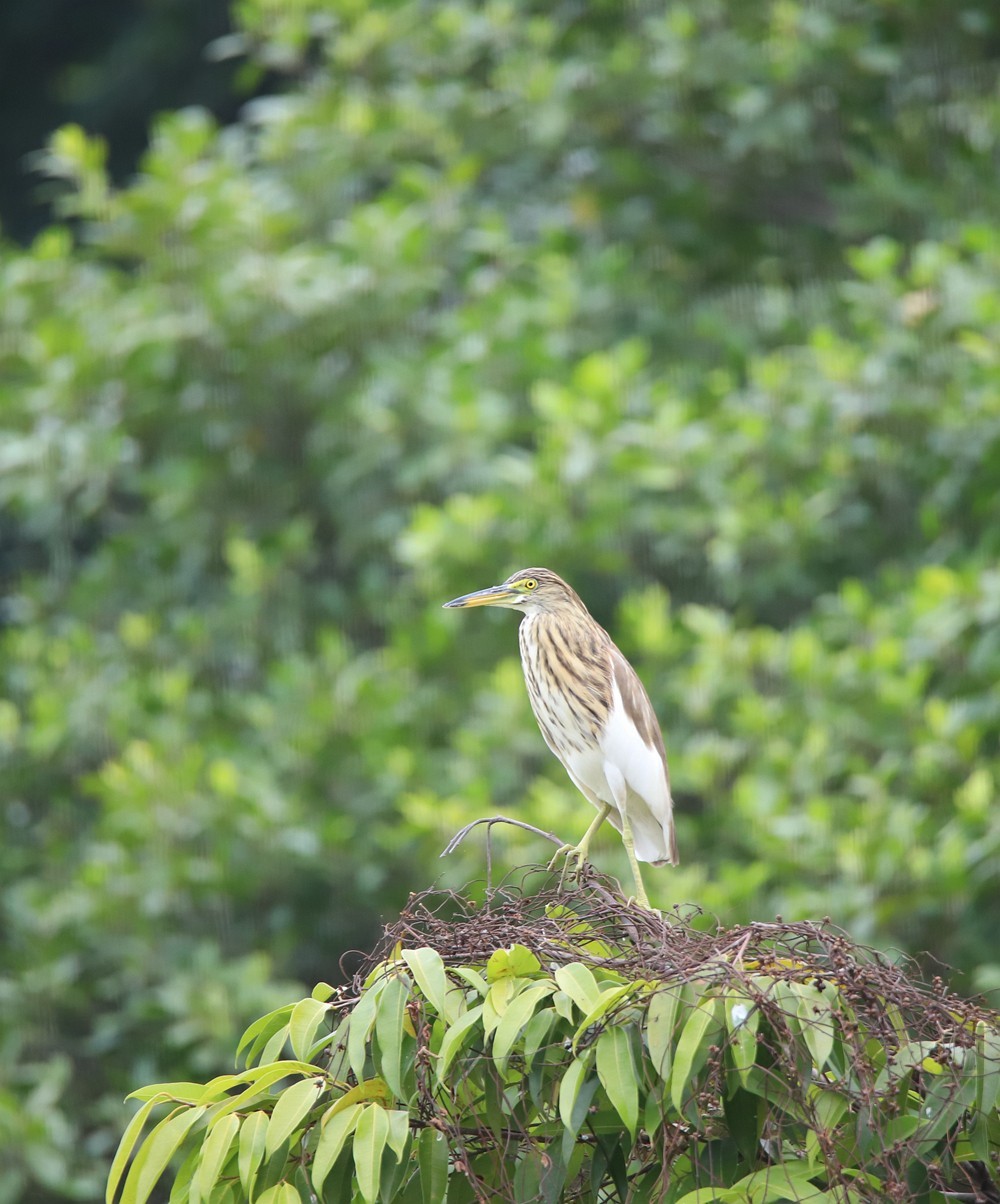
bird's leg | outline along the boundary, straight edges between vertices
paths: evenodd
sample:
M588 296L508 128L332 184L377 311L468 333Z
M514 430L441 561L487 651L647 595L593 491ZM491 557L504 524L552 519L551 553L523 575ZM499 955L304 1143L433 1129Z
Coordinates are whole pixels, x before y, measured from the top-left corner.
M635 901L646 910L653 910L646 894L634 848L634 839L630 820L627 812L628 792L626 781L619 767L613 763L605 762L604 769L605 777L612 792L621 818L621 829L622 839L632 871L636 889Z
M575 873L579 873L583 863L587 859L590 843L598 829L607 817L611 809L610 804L600 803L596 817L588 828L580 842L576 845L563 845L555 853L549 863L548 870L553 870L560 858L565 858L560 878L559 889L562 889L571 858L576 862Z
M634 849L634 841L630 822L624 808L621 812L622 824L622 839L633 874L636 890L635 901L646 910L653 910L646 895L637 858Z

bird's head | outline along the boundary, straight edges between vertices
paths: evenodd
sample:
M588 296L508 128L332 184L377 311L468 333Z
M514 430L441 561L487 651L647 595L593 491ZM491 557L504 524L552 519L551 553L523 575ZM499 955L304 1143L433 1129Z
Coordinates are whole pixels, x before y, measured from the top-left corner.
M555 573L545 568L538 567L519 570L513 574L502 584L464 595L444 604L448 608L464 608L480 606L497 606L519 610L527 614L549 613L553 614L564 613L570 610L585 610L582 601L573 589Z

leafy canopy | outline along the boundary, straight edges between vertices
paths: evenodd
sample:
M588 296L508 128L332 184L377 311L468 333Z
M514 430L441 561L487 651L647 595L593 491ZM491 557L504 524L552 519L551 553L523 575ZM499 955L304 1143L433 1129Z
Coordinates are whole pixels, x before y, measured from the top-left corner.
M525 897L509 889L492 892L482 909L456 898L418 898L395 927L414 936L427 927L443 947L395 945L352 989L319 985L310 996L264 1015L247 1029L236 1053L247 1069L200 1083L162 1083L132 1093L142 1104L121 1141L108 1185L107 1204L144 1204L174 1154L183 1155L170 1200L291 1204L306 1200L459 1202L479 1199L704 1204L755 1200L850 1204L891 1199L943 1201L942 1191L973 1187L1000 1147L1000 1029L996 1015L920 985L823 925L757 925L710 935L677 914L665 921L627 906L593 880L571 907L551 893ZM489 949L498 933L520 929L526 939L467 962L459 954ZM152 1114L169 1109L149 1130Z

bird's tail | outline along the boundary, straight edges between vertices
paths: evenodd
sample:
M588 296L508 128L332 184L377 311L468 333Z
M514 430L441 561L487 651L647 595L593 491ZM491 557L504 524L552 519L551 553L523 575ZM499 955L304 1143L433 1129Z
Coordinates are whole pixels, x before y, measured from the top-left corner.
M635 852L638 860L658 866L678 864L679 859L672 811L663 819L656 817L642 799L629 791L628 812L633 834ZM612 811L612 823L617 818Z
M657 867L661 867L665 865L675 865L679 864L679 856L674 825L672 815L668 822L668 829L666 836L667 856L655 860L651 860L651 864Z

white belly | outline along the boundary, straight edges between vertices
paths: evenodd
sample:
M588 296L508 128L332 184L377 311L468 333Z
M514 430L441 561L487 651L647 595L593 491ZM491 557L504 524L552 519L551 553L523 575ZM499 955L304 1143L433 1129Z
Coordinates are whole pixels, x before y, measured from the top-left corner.
M641 861L654 862L669 859L672 801L664 765L657 750L647 745L625 712L616 686L609 718L595 745L585 737L566 702L550 703L550 707L559 709L559 725L569 739L557 738L555 732L546 729L553 723L553 712L536 716L547 743L562 762L574 783L595 807L604 802L611 806L610 821L620 832L622 811L627 814L633 831L636 855ZM609 780L609 766L613 780L619 783L617 795Z

